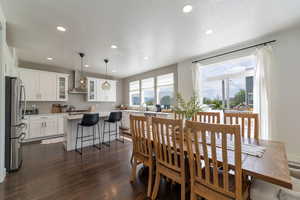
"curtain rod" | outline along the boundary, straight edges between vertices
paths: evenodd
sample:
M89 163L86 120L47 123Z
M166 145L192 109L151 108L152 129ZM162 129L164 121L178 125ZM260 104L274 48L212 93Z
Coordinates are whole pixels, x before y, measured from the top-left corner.
M272 43L276 42L276 40L272 40L270 41L266 41L268 42L261 43L254 45L250 46L235 50L224 53L209 57L194 61L191 63L195 63L210 59L222 56L233 53L241 51L252 48L259 46L266 45L270 43Z

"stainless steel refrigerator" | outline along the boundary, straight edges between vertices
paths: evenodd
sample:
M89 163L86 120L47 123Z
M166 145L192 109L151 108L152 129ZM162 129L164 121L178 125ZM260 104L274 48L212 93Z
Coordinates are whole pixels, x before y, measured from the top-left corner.
M26 125L23 121L26 108L26 101L25 88L20 79L15 77L6 77L5 84L5 94L6 92L5 101L5 163L6 171L10 172L18 170L22 164L22 142L25 137L24 129L26 129Z

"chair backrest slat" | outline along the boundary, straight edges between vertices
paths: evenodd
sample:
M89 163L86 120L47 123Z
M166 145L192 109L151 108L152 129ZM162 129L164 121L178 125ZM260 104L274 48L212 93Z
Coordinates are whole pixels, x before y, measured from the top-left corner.
M191 179L193 185L196 181L197 182L211 189L216 192L221 193L232 198L241 199L242 195L242 181L241 158L241 146L240 125L211 124L188 121L186 123L188 148ZM234 170L234 187L230 187L229 180L229 170ZM205 165L204 170L201 165L202 161ZM231 137L235 138L232 140L228 139ZM220 171L220 166L222 166L222 171ZM216 136L221 135L221 138Z
M216 112L199 112L193 116L192 120L195 121L203 123L212 123L217 124L215 123L220 123L220 113Z
M182 169L184 165L184 156L183 143L184 141L182 120L175 120L169 119L152 117L152 133L154 137L155 151L157 156L156 157L158 163L162 165L178 172L182 172Z
M224 124L228 124L232 125L235 124L239 124L241 127L241 133L242 137L259 139L259 121L258 114L254 113L224 113Z
M137 154L143 156L147 158L151 158L152 154L152 150L151 137L150 133L149 128L148 118L143 116L138 116L130 115L130 128L132 136L133 148L133 155Z

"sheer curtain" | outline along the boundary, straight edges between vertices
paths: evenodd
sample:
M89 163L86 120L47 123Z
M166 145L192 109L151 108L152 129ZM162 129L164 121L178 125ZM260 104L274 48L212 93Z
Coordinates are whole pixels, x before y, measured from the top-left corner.
M255 54L257 60L257 64L255 73L254 82L254 112L259 113L260 117L260 138L265 139L272 139L271 123L272 121L271 116L272 118L271 111L271 79L270 75L271 69L274 64L273 53L272 47L268 45L258 49L256 49Z
M195 63L193 67L192 68L193 87L193 91L197 96L199 100L200 104L203 104L202 87L203 81L202 83L203 79L201 71L201 66L203 66L199 63Z

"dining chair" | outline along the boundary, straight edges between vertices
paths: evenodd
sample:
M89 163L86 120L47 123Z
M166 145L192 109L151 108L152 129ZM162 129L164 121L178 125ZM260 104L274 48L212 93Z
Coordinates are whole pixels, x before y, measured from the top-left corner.
M210 124L188 121L186 122L187 132L188 155L191 181L191 200L196 200L198 195L203 198L216 200L217 199L227 200L232 199L240 200L249 198L249 187L248 183L244 177L243 179L241 159L242 161L241 148L241 144L240 129L239 125ZM234 138L232 140L228 140L229 136ZM218 139L217 135L221 134L221 138ZM231 145L230 151L227 149ZM220 170L220 164L222 167Z
M180 114L173 112L174 114L174 119L177 120L183 120L184 119L184 115L182 114Z
M153 156L152 144L151 139L151 135L150 135L148 118L143 116L138 116L130 115L130 128L132 136L133 149L132 156L133 160L132 173L130 181L133 182L136 180L136 173L137 165L142 164L148 167L149 169L148 187L147 190L147 197L151 198L152 187L152 183L154 167Z
M255 138L257 141L259 138L259 118L257 113L224 113L224 124L231 124L229 125L239 124L241 127L241 133L242 137L253 138Z
M186 178L184 154L184 143L183 122L182 120L178 120L159 118L154 117L152 120L152 132L154 140L155 151L156 161L156 175L154 187L153 189L152 200L156 199L159 189L161 176L164 176L173 181L177 183L181 184L181 200L185 200L186 190Z
M192 122L193 121L204 123L210 123L219 124L220 122L220 113L218 112L200 112L196 113L192 118Z

